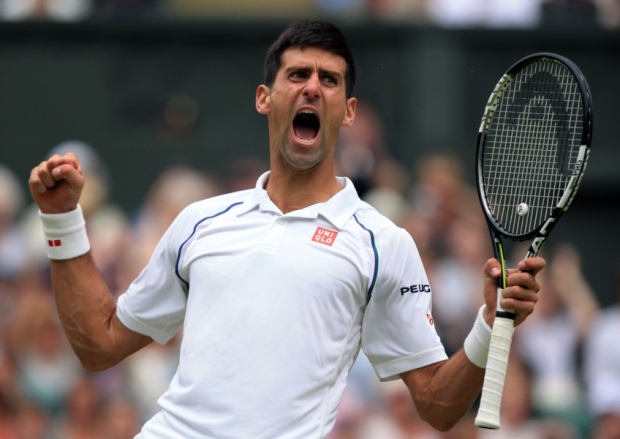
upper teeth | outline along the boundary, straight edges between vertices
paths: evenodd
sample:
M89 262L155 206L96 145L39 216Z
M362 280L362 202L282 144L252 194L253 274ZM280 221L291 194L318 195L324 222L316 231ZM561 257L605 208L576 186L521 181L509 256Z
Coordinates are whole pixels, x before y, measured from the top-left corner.
M300 110L298 114L314 114L316 113L312 110L308 109L303 109L301 110Z

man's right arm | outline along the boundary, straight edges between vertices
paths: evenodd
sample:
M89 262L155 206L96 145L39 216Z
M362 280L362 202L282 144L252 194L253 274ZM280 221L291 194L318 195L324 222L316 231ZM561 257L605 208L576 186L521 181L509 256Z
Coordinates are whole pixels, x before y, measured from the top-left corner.
M51 275L52 285L60 320L68 339L84 368L90 371L101 371L113 366L128 356L152 342L151 338L133 331L122 324L116 314L116 302L99 273L89 253L69 260L51 260Z
M69 341L84 367L92 371L99 371L113 366L129 355L150 343L152 339L146 336L130 330L122 324L116 315L116 302L99 273L92 259L90 251L78 250L76 255L70 251L59 258L51 258L51 274L52 286L61 322ZM66 214L76 210L84 183L80 163L74 154L70 153L63 156L55 155L32 170L29 182L30 191L41 212L53 218L58 214ZM80 242L79 234L70 227L67 241L74 240ZM80 249L89 249L88 244L74 246Z

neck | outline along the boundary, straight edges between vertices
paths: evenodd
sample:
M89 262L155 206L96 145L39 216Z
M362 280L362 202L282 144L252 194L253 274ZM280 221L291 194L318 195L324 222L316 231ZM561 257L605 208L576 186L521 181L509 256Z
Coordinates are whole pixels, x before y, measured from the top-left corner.
M284 213L302 209L311 205L327 201L338 192L342 189L333 172L329 174L312 172L298 173L280 173L272 171L265 187L272 202Z

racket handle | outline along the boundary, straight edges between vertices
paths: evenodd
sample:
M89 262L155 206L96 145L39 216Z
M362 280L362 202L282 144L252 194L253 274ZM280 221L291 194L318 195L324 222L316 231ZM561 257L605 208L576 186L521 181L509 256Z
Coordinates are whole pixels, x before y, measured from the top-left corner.
M506 317L496 316L492 330L488 357L483 386L480 405L475 421L476 426L483 428L496 430L500 428L500 410L505 379L514 329L514 320Z

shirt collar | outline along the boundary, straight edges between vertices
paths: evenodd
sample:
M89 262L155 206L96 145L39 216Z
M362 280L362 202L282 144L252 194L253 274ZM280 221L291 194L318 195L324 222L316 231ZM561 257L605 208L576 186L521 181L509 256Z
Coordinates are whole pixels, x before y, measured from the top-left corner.
M236 210L237 217L243 215L251 211L260 206L262 201L269 200L267 192L264 188L267 179L270 173L271 172L267 171L260 176L257 181L255 188L251 190L249 194L243 202L242 206Z
M322 216L338 229L342 229L347 221L353 216L359 205L360 199L352 182L348 177L337 177L338 182L344 188L324 203L320 204L317 209L310 210L314 214L309 214L306 208L299 212L304 212L304 217L313 217ZM268 171L260 176L254 189L250 191L242 206L235 212L239 216L243 215L257 208L263 211L270 211L280 213L278 209L269 198L268 194L264 187L271 171Z

